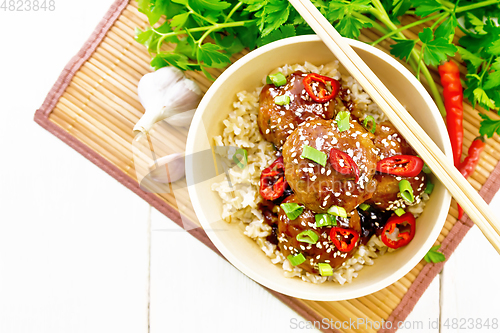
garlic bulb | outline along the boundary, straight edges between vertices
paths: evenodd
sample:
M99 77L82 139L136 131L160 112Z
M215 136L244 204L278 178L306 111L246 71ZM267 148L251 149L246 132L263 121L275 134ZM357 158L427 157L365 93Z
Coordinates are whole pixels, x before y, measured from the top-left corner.
M183 154L175 153L160 158L156 160L154 164L149 167L150 173L151 178L155 181L161 183L172 183L184 177L185 173L185 162Z
M174 67L164 67L154 72L144 75L141 79L138 86L138 92L139 100L146 110L144 114L133 129L136 134L140 132L147 133L152 128L155 123L164 119L168 122L175 126L188 126L192 119L194 112L202 97L202 92L196 83L186 78L180 70Z

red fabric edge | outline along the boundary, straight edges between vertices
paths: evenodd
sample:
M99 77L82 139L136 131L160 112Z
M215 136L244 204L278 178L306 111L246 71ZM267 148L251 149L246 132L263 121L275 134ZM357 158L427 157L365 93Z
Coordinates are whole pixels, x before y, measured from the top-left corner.
M413 309L434 278L443 269L445 262L433 264L427 263L424 267L410 287L408 291L398 305L390 315L387 321L390 321L394 327L380 330L379 333L389 333L396 332L398 322L404 321ZM463 239L474 223L468 216L465 216L455 224L443 241L440 250L445 254L446 258L449 258ZM479 192L485 201L489 204L494 196L500 188L500 162L499 162Z
M168 205L154 194L142 191L137 183L118 168L64 130L48 119L51 112L79 69L92 55L108 31L128 4L129 0L117 0L110 8L95 30L78 53L67 65L50 91L40 109L36 111L34 119L38 124L67 144L139 196L172 220L182 228L182 221L178 211ZM396 323L405 319L412 310L433 279L443 267L444 263L426 265L396 308L387 320ZM473 224L467 216L461 221L457 222L443 242L441 249L448 259ZM277 298L307 320L312 321L321 321L322 317L317 317L316 313L303 305L302 301L265 288ZM479 192L488 203L500 187L500 162ZM193 236L215 252L222 256L209 239L205 232L200 228L187 230ZM379 331L383 333L395 332L395 329ZM339 332L333 328L322 332Z

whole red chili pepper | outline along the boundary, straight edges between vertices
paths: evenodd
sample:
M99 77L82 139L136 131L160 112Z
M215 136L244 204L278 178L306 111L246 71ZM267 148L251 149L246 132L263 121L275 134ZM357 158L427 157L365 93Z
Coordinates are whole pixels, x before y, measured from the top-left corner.
M391 248L396 249L403 246L407 245L414 237L415 233L416 225L414 216L409 212L399 216L395 214L390 217L387 221L382 231L381 238L384 244ZM397 226L399 231L395 239L389 237L389 235L393 234Z
M460 161L462 153L463 137L463 90L460 79L460 74L458 66L453 61L448 61L438 67L439 72L443 89L444 105L445 103L447 128L451 142L453 152L454 164L457 168Z
M330 238L334 244L337 249L342 252L348 252L352 251L356 244L359 238L359 234L356 230L352 229L337 227L332 227L330 234Z
M334 98L338 93L340 89L340 83L336 80L332 78L315 73L311 73L306 76L303 80L304 88L314 102L324 103ZM331 91L327 91L327 83L330 83L331 87Z
M348 175L349 174L354 173L355 177L355 182L358 182L360 173L359 169L357 165L349 155L337 149L333 148L330 151L329 158L330 162L335 170L340 173L344 175Z
M287 184L284 178L284 165L283 158L282 156L277 159L268 167L263 170L261 174L260 181L260 193L263 198L267 200L275 200L282 196L285 190L286 184Z
M471 176L478 164L480 159L480 155L484 148L486 144L483 137L481 136L474 140L469 148L467 158L466 156L464 160L457 168L466 179ZM458 219L461 219L463 216L463 210L459 204L458 206Z
M421 171L424 165L424 163L422 159L416 156L410 155L394 155L396 156L389 157L382 160L377 163L376 170L379 172L399 176L410 177L414 177L418 175Z

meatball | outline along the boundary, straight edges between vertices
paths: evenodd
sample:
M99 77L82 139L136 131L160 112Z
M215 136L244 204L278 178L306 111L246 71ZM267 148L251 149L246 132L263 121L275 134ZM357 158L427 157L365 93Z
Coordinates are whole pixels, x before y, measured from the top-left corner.
M363 202L371 197L375 188L375 183L372 179L375 171L377 161L376 150L365 129L354 120L350 120L350 128L342 132L339 131L336 122L327 120L313 120L304 124L294 131L287 139L282 151L285 165L285 178L300 202L310 209L316 212L325 212L333 205L342 207L347 211L351 211ZM301 157L304 144L310 146L328 155L331 149L335 148L349 155L357 165L360 172L359 179L356 183L354 174L342 174L336 171L328 160L325 167L311 160Z
M415 152L402 136L396 129L392 123L385 121L387 122L382 122L376 126L375 136L373 140L374 145L379 149L378 153L380 160L397 155L415 155Z
M315 220L315 213L308 209L304 209L303 213L294 220L290 220L282 209L280 208L278 222L278 238L279 242L278 246L285 257L302 253L307 261L297 266L311 273L319 274L317 263L328 263L334 269L338 268L345 261L353 255L361 241L358 240L356 246L349 252L342 252L337 249L330 238L330 233L331 227L316 227ZM348 214L349 218L343 218L337 217L337 226L345 228L351 228L361 233L360 218L356 210L355 210ZM312 230L320 237L316 244L312 244L300 242L296 239L297 235L306 230ZM300 204L295 195L287 197L284 202L294 202Z
M287 84L276 88L273 84L266 85L262 90L260 96L260 105L258 117L258 124L263 137L268 141L272 142L277 147L281 147L287 138L293 131L299 125L308 120L313 119L333 119L336 102L334 100L324 103L317 103L312 100L304 88L303 78L308 75L300 71L296 71L287 77ZM274 102L274 97L288 94L291 102L287 105L279 105Z
M382 210L394 210L398 208L405 208L406 206L410 206L413 204L404 200L400 195L399 182L404 179L408 180L413 190L414 197L416 198L415 203L419 201L417 197L421 195L425 190L427 182L427 175L422 172L420 174L414 177L403 177L386 174L381 174L377 173L374 178L377 180L377 185L372 197L367 203L376 207Z

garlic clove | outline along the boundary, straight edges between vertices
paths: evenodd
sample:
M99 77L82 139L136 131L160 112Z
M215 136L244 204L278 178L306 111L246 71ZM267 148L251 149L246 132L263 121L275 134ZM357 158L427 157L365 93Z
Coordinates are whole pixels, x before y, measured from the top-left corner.
M192 109L192 110L185 111L180 113L178 113L165 119L166 122L173 126L182 127L187 127L190 125L195 113L196 109Z
M160 158L156 160L154 164L150 165L149 169L151 178L155 181L161 183L172 183L183 178L185 174L185 162L184 155L179 153L175 153Z
M177 116L169 123L175 126L188 126L194 114L192 110L196 108L201 100L203 94L200 88L194 81L187 79L181 71L173 67L164 67L155 72L147 74L139 81L138 92L139 98L146 111L133 129L135 133L142 132L148 132L156 122L172 117ZM179 115L187 111L187 114Z
M154 72L144 75L139 82L138 87L138 96L141 103L146 110L151 109L158 109L164 106L169 87L185 78L185 77L182 71L174 67L164 67Z

